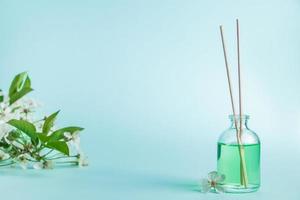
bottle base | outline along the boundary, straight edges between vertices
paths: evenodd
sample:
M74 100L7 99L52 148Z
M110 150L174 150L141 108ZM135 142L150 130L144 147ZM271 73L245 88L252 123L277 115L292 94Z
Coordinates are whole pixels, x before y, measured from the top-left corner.
M260 186L259 185L255 185L251 184L247 185L247 187L246 187L242 185L223 184L222 186L224 190L225 193L249 193L256 192L259 188Z

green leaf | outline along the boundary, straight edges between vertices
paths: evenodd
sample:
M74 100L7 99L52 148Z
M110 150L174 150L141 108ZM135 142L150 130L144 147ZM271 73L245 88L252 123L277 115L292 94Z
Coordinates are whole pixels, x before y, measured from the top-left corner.
M9 90L9 101L10 105L12 104L21 98L25 95L33 90L31 87L31 81L26 72L24 72L17 75L16 75L11 84Z
M15 93L22 89L22 87L24 84L27 78L27 72L23 72L15 76L10 86L9 91L9 97L10 97ZM30 86L30 79L29 81L29 88ZM28 86L28 80L27 82L27 88Z
M65 127L58 130L65 132L70 132L71 134L77 131L81 131L85 129L84 128L75 126L71 126L69 127Z
M7 139L11 141L15 140L19 138L20 138L21 134L21 131L17 129L18 130L13 130L8 134Z
M54 113L47 117L43 125L43 130L41 131L45 134L48 134L51 128L53 127L54 123L55 120L57 115L60 111L58 111Z
M7 123L21 131L27 135L34 141L36 141L37 135L35 126L31 123L24 120L19 120L13 119L7 122Z
M53 132L49 137L49 141L56 141L60 140L64 138L64 133L68 132L72 134L77 131L82 131L84 128L73 126L69 126L71 127L67 127L59 129Z
M48 142L49 138L48 136L42 133L37 133L37 137L39 138L42 143L44 143L44 144Z
M3 102L4 98L4 96L2 90L0 88L0 103Z
M24 96L28 93L34 90L31 88L23 88L21 91L17 92L10 96L9 102L10 104L11 105L18 100Z
M69 149L67 144L65 143L67 142L57 141L51 141L53 142L48 142L46 146L49 148L54 149L60 152L69 156Z
M31 88L31 81L29 77L30 76L27 76L24 82L23 87L24 88Z
M65 132L58 130L56 131L54 131L49 137L49 141L58 141L63 139L64 138L64 134Z
M11 145L5 142L0 142L0 147L2 147L6 149L11 147Z

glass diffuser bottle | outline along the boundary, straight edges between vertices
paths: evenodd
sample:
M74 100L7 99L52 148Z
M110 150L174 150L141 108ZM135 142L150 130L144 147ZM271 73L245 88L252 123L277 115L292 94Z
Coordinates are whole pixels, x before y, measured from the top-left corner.
M229 115L231 126L221 134L218 141L217 166L218 173L225 175L225 180L221 184L223 187L225 192L232 193L242 193L253 192L257 190L260 186L260 141L256 133L249 129L247 123L249 119L249 115L242 115L242 119L238 116ZM238 132L240 128L240 120L242 123L242 132L240 132L240 137L238 137ZM238 129L235 128L237 124Z

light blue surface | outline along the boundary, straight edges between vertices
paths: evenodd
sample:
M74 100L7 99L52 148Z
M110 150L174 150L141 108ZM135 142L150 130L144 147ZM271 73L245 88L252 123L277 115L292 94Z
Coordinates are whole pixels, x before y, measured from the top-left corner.
M35 91L32 95L44 103L43 113L51 113L61 108L60 125L77 124L87 128L82 136L83 147L89 156L91 165L87 168L58 169L47 171L23 171L12 169L0 169L1 199L74 199L136 200L147 199L231 199L299 199L300 129L300 94L299 90L300 56L300 2L296 0L276 1L198 1L157 1L64 1L0 0L0 87L6 89L14 74L27 70L32 78ZM258 193L239 195L200 194L197 190L197 180L216 168L216 144L218 136L229 124L227 116L231 111L218 26L223 23L234 76L236 72L235 17L240 18L244 101L245 111L251 115L250 127L258 133L262 142L262 187Z

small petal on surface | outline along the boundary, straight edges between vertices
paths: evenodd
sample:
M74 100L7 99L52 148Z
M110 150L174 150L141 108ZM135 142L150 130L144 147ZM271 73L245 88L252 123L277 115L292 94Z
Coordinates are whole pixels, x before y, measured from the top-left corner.
M200 190L202 193L206 193L210 191L211 187L210 183L208 179L201 179L200 182Z
M217 184L215 187L216 194L217 193L224 193L224 189L221 185Z
M219 176L218 173L219 172L213 171L209 173L208 176L208 180L211 181L216 181L217 177Z
M216 177L216 182L220 183L224 181L225 179L225 175L223 174L218 174L217 179Z

